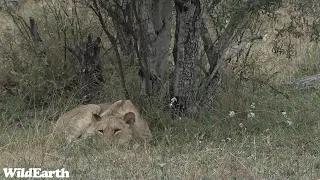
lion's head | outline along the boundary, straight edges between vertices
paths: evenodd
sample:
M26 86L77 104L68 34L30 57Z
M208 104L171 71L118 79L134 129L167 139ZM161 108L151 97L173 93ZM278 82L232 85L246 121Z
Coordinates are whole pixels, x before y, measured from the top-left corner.
M107 140L113 143L118 144L122 144L128 142L133 139L150 139L152 136L147 123L143 118L140 113L136 106L129 100L120 100L109 106L107 110L94 117L97 121L93 126L89 127L86 133L91 134L93 133L98 134Z

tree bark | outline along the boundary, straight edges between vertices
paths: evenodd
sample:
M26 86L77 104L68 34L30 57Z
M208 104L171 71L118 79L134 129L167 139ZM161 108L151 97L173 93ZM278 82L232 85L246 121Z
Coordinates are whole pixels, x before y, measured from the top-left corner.
M200 0L179 1L175 0L176 8L176 25L174 54L174 58L175 66L173 82L173 93L174 97L177 97L179 110L183 113L190 114L194 114L195 100L195 91L196 79L195 75L196 69L196 62L199 58L200 46L200 39L201 17L201 7Z
M141 95L147 95L147 96L151 94L151 87L150 80L152 75L157 76L155 69L153 67L156 61L155 60L156 50L155 45L156 37L155 30L153 25L152 16L152 9L153 3L151 0L149 1L134 1L135 9L134 7L136 18L138 23L139 29L140 51L142 55L143 62L142 63L143 68L142 66L143 71L141 89Z
M155 67L153 67L156 71L162 84L163 83L167 74L168 67L167 67L169 56L169 50L171 38L172 15L173 7L173 1L171 0L164 0L160 1L157 1L154 5L154 12L153 10L154 16L153 21L155 28L156 34L157 36L155 44L156 49L156 62Z
M142 52L143 63L142 63L144 71L142 77L141 94L148 95L156 95L160 93L164 83L167 72L167 65L169 57L169 49L171 37L172 14L173 2L172 0L154 0L152 1L141 1L135 2L136 18L138 22L139 28L140 52Z

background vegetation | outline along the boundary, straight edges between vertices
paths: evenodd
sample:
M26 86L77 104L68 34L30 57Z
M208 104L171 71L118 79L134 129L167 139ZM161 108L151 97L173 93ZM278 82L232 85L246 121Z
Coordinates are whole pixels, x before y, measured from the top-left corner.
M170 83L175 74L174 45L174 36L177 17L173 17L172 25L169 29L172 36L168 54L168 72L159 91L147 93L141 87L141 79L138 74L141 67L145 67L145 51L141 34L135 38L121 40L119 22L112 18L112 11L114 7L94 6L93 1L57 1L20 1L17 7L3 5L0 14L0 108L1 112L0 125L0 168L9 167L39 167L50 170L65 168L70 172L72 179L253 179L320 179L319 139L320 135L319 117L320 95L316 78L312 81L299 81L301 77L313 75L319 73L319 4L316 0L300 1L260 1L247 11L246 3L251 1L229 1L225 3L218 1L201 1L201 7L207 7L206 16L202 16L213 43L219 42L220 37L232 36L218 59L223 59L214 81L202 92L213 102L201 104L200 96L196 96L194 103L198 103L196 114L177 109L180 112L170 110L169 106L172 95ZM136 142L124 147L111 147L93 138L68 144L54 141L52 134L52 126L57 118L63 113L79 104L109 102L128 98L139 104L155 138L149 143ZM100 71L89 71L97 64L83 63L72 50L85 49L89 33L94 43L97 37L101 38L99 58ZM195 80L201 88L200 80L208 78L214 70L210 65L206 47L205 37L199 37L199 54L195 61ZM137 43L138 49L131 49L134 55L124 52L121 41ZM96 13L98 7L108 27L104 29ZM28 17L33 17L36 23L36 31L32 31ZM245 14L242 19L235 19L236 12ZM90 72L89 80L83 72ZM99 72L103 77L103 82L99 80ZM231 26L235 31L227 31ZM180 1L173 1L177 6ZM140 27L139 22L132 20ZM183 1L188 6L189 1ZM150 77L153 71L150 67Z

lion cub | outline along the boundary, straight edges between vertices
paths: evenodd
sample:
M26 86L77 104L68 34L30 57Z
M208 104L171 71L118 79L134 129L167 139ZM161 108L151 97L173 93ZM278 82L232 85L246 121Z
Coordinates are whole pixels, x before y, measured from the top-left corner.
M120 100L110 105L108 103L104 104L94 105L96 104L81 105L67 112L60 117L57 121L55 125L55 133L65 136L69 142L75 139L84 138L94 134L98 134L107 141L113 144L123 144L135 139L139 138L144 139L150 139L152 135L148 125L141 115L137 107L129 100Z

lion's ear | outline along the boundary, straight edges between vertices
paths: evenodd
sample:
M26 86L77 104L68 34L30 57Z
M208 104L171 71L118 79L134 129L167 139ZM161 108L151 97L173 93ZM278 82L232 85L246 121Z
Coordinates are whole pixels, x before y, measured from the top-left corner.
M99 114L94 114L93 112L93 116L96 121L100 121L101 120L101 116L97 115Z
M135 114L133 112L129 112L125 114L123 119L124 119L125 122L130 125L133 125L135 121Z

